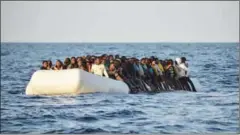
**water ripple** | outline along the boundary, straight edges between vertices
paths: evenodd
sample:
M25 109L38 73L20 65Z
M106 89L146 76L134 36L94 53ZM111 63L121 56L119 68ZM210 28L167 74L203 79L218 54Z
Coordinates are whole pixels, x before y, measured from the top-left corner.
M76 134L101 133L105 134L110 133L136 134L163 133L196 133L235 132L239 131L238 122L239 90L239 62L237 44L187 44L181 43L177 44L163 43L159 43L139 44L135 43L129 44L120 43L116 44L72 44L68 43L54 44L34 44L30 43L22 44L5 44L1 43L1 127L1 133L71 133ZM147 57L155 55L160 59L173 58L183 56L187 57L191 71L191 76L200 81L201 89L195 93L185 91L157 93L126 94L115 94L97 93L78 95L44 96L25 96L25 90L26 86L32 75L40 66L42 60L51 59L55 64L55 60L59 58L63 60L67 57L91 54L95 54L99 55L104 53L117 54L138 57Z

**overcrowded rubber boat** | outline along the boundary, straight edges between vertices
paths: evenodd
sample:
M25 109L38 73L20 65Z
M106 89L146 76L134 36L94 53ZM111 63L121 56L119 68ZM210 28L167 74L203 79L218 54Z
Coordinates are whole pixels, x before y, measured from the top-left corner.
M73 94L92 93L95 92L110 92L129 93L129 90L130 91L128 87L124 82L107 78L92 74L80 69L70 69L66 70L40 70L35 72L32 77L26 89L26 94L29 95L52 95Z
M160 60L157 58L152 56L151 58L142 58L140 61L136 58L126 58L125 56L119 57L119 55L114 56L105 54L101 56L88 56L65 58L64 64L59 60L57 60L55 66L52 66L52 61L43 61L40 70L36 71L32 76L26 88L26 95L54 95L73 94L77 94L101 92L107 92L128 93L133 94L141 92L153 92L172 91L181 90L192 91L197 92L194 85L189 77L189 70L188 65L185 57L180 58L176 58L176 61L174 62L170 59L164 60Z

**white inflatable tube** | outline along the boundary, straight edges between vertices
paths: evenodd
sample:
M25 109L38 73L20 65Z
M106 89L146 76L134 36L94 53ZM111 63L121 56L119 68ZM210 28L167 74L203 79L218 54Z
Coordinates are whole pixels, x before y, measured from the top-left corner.
M37 71L32 75L31 79L26 88L26 95L52 95L73 94L90 93L99 92L112 92L125 93L129 93L129 87L124 82L115 80L109 78L103 77L89 73L80 69L69 69L67 70L41 70Z

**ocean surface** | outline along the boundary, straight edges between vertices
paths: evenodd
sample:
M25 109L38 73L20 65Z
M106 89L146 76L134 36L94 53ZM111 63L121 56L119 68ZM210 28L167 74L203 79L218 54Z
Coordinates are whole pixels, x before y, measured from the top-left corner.
M192 44L182 43L126 43L118 44L90 43L86 44L68 43L1 43L1 133L143 133L224 133L234 133L239 132L239 43L196 43ZM139 58L146 56L156 56L162 59L170 58L175 59L176 57L185 56L188 60L191 71L191 75L198 90L196 93L182 91L151 94L119 94L102 93L86 94L75 96L25 96L25 88L33 73L40 68L42 60L52 60L54 65L57 58L62 60L66 57L94 54L99 55L104 53L138 57Z

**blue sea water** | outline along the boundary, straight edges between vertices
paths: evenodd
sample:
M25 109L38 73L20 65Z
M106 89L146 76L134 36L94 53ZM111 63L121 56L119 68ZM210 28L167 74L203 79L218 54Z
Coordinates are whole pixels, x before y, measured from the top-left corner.
M239 44L237 43L193 43L189 44L185 43L141 43L103 44L90 43L86 44L68 43L1 43L1 133L216 133L220 132L231 133L235 133L239 131L239 114ZM191 69L191 76L200 83L198 92L171 92L152 94L124 94L102 93L86 94L75 96L25 96L25 88L33 73L40 68L42 60L49 59L55 63L56 59L64 60L65 57L78 56L93 54L99 55L104 53L138 57L139 58L153 55L163 59L184 56L189 60L189 65Z

